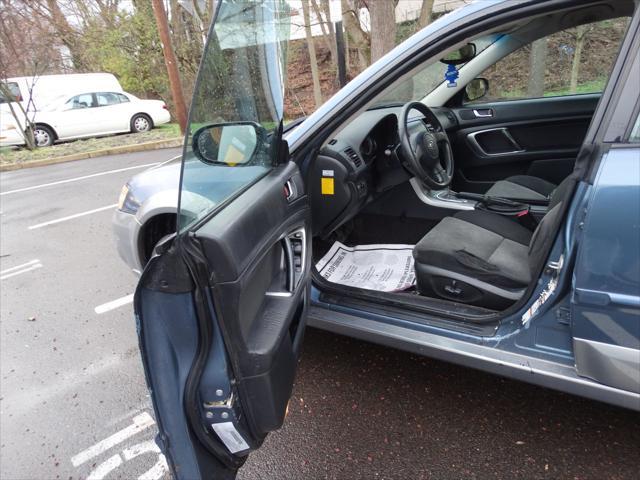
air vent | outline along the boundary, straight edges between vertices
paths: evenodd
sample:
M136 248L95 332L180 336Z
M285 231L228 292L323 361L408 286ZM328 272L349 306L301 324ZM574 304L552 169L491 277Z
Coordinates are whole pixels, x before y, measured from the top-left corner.
M335 138L331 140L327 143L330 145L335 145L337 142L337 138L336 140Z
M347 155L352 161L356 167L357 168L361 167L362 161L358 155L353 148L349 147L344 150L344 151Z

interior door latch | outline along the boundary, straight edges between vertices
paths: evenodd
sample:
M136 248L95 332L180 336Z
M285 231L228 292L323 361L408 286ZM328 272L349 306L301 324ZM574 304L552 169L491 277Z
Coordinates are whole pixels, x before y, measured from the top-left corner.
M285 198L288 202L292 202L297 196L297 194L295 184L290 178L289 180L287 180L283 188L283 191Z

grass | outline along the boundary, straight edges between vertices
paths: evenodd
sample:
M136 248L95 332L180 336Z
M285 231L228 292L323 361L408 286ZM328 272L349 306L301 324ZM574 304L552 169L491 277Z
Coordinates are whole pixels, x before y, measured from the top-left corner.
M578 84L575 92L570 92L569 87L553 90L548 90L544 92L543 97L550 97L583 94L602 92L606 83L607 78L598 79ZM518 99L529 98L528 94L524 91L520 90L514 90L510 91L501 91L499 98L504 99Z
M131 145L160 140L167 140L181 137L180 130L178 124L171 123L159 126L148 132L132 134L121 134L98 138L91 138L61 143L49 147L41 148L31 151L25 148L4 147L0 149L0 165L10 164L18 162L25 162L94 151L120 146Z

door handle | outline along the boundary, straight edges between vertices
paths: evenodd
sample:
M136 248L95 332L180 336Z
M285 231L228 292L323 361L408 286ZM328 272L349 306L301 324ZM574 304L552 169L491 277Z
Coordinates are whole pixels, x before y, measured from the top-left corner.
M303 226L287 234L282 240L284 255L286 273L285 282L286 282L285 289L290 295L294 292L304 271L306 264L306 231Z
M285 287L286 291L292 293L295 287L295 273L294 256L292 243L290 238L287 235L283 240L283 244L286 266L286 283Z
M467 140L474 150L481 155L491 157L524 153L526 150L520 146L510 133L507 127L500 127L498 128L491 128L477 131L467 134ZM490 133L491 132L498 132L503 135L506 141L512 146L512 150L493 152L489 152L482 147L477 138L479 136Z
M493 110L491 109L473 109L473 113L476 118L488 118L493 117Z

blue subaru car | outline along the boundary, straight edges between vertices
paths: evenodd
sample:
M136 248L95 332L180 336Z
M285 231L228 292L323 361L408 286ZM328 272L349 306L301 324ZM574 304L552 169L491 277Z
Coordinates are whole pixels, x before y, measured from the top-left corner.
M170 164L179 203L173 213L178 231L159 240L142 271L134 301L140 350L160 432L158 440L176 478L233 478L251 452L284 421L307 325L640 411L640 14L633 0L476 1L435 21L380 59L294 128L284 130L285 79L290 10L285 1L220 1L204 54L192 104L180 171ZM575 65L577 31L594 34L579 48L599 61ZM132 182L119 215L133 215L146 198L139 194L134 205L125 201L136 187ZM528 61L541 44L555 55L540 55L536 61L554 62L541 70Z

